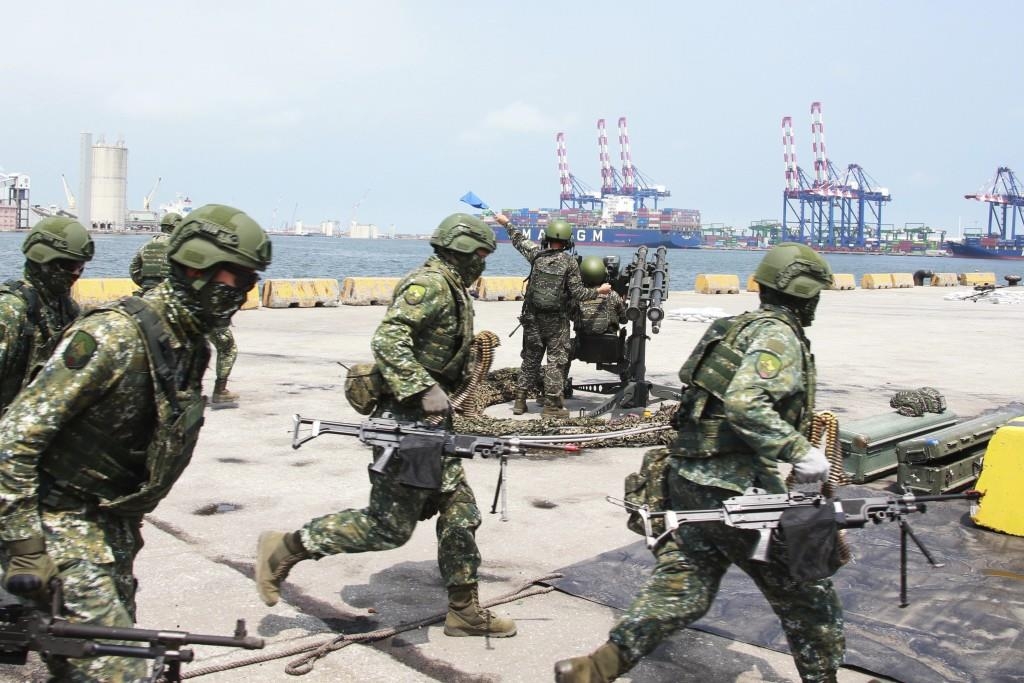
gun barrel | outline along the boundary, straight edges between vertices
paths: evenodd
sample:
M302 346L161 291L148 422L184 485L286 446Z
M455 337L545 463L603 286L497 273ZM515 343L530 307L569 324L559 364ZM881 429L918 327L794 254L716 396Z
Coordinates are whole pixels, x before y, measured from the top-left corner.
M264 639L251 636L227 636L192 634L187 632L98 626L86 624L74 624L63 621L55 621L48 627L51 634L58 637L111 640L119 640L154 643L158 643L168 646L177 646L193 644L260 649L264 647Z

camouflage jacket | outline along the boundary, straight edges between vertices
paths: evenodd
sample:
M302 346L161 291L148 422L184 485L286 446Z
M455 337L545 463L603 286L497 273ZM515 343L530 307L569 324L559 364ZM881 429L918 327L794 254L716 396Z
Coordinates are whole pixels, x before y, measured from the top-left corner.
M133 320L115 311L102 311L79 319L69 328L33 382L20 393L0 421L0 540L7 541L40 536L39 495L41 461L49 457L75 457L66 445L77 440L95 438L125 459L117 464L134 471L145 467L146 450L153 436L157 410L146 347ZM167 282L148 292L145 297L171 335L170 344L176 356L176 385L183 391L198 395L209 355L203 328L171 289Z
M62 333L79 314L79 307L68 295L56 300L27 276L21 283L26 291L22 294L16 293L16 287L9 284L0 289L0 412L7 406L28 382L36 369L49 358ZM28 303L35 300L35 312L30 312Z
M598 335L618 332L619 326L626 323L626 306L624 301L618 293L611 291L608 295L580 302L575 309L573 318L574 328L577 334Z
M513 245L526 259L534 270L540 267L547 272L555 272L563 274L562 280L564 288L562 299L565 312L569 304L595 299L598 295L596 288L587 288L583 283L578 262L574 254L566 250L558 250L544 249L539 245L529 240L510 224L504 228ZM524 308L529 314L530 288L533 283L528 283L524 304Z
M130 278L145 291L153 287L170 275L170 264L167 258L169 247L169 234L158 234L140 248L132 259L129 268Z
M473 333L473 310L472 301L455 270L437 256L431 256L424 265L408 274L395 288L392 302L372 338L371 348L380 371L391 392L400 402L438 383L449 393L459 384L466 370Z
M757 486L776 493L786 490L778 473L778 461L793 462L805 456L811 446L801 429L813 410L815 374L814 361L810 346L796 317L785 308L763 304L757 312L748 315L731 346L740 360L720 400L713 398L704 405L698 397L696 404L704 406L701 415L690 415L691 421L682 423L677 443L677 474L690 481L742 493L748 487ZM719 417L727 426L730 433L739 437L739 447L715 453L695 453L692 448L680 448L688 435L682 432L701 422L714 422ZM691 388L679 409L695 405ZM705 351L699 345L694 355ZM682 377L688 366L679 371Z

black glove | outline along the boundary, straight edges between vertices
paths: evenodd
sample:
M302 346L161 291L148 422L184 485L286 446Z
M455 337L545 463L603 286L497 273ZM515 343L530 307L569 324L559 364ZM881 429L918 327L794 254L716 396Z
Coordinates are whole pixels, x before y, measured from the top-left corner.
M58 568L46 551L43 538L30 538L6 543L6 549L10 558L4 581L5 588L11 593L24 596L45 596L49 582L58 575Z
M448 413L450 409L449 402L449 397L439 384L434 384L421 395L421 405L424 412L428 415L435 415Z

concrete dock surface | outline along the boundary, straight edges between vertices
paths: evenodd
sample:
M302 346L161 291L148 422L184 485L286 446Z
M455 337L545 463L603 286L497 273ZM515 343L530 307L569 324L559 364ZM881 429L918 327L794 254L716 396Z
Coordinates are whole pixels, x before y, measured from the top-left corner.
M297 565L285 585L282 602L270 609L259 600L252 579L256 537L264 529L294 530L311 518L368 502L368 450L355 439L325 435L294 451L291 447L292 414L359 422L342 395L343 364L371 359L369 339L385 308L344 306L337 308L255 310L238 313L233 327L240 351L229 387L242 396L238 409L209 410L192 464L144 526L146 545L138 559L138 627L230 635L238 618L246 618L250 633L266 638L266 649L253 652L196 646L196 663L183 666L185 672L286 653L331 640L341 633L361 633L413 623L445 612L446 594L437 569L434 522L421 523L408 544L392 551L330 557ZM944 300L949 289L922 287L901 290L825 292L809 334L819 370L818 410L833 410L842 421L884 413L895 390L934 385L945 395L950 410L964 417L1021 399L1020 340L1024 324L1024 307ZM605 495L621 495L623 477L639 468L642 448L595 448L576 455L529 455L509 463L509 521L489 513L499 464L477 458L464 464L485 519L477 537L482 554L481 597L484 602L566 566L638 540L626 527L623 512L605 501ZM295 679L284 671L297 654L201 676L208 681L429 681L530 683L551 680L555 660L588 652L603 642L618 613L611 608L555 591L514 600L493 609L517 620L518 635L510 639L446 638L439 623L403 632L387 640L349 646L317 659L310 673ZM621 680L631 681L797 681L791 656L686 629ZM668 319L647 345L647 376L650 381L677 385L677 371L707 325ZM479 302L476 307L476 330L492 329L502 339L493 368L519 366L520 333L509 339L521 302ZM730 314L757 308L756 293L717 296L672 291L664 309L718 307ZM42 680L39 666L0 666L0 681ZM572 410L597 406L601 397L579 393L567 403ZM873 680L871 674L843 668L838 680L849 683ZM574 380L611 377L582 364L573 368ZM510 404L490 407L488 415L511 418ZM892 581L894 596L899 577L894 557ZM893 477L874 484L885 489Z

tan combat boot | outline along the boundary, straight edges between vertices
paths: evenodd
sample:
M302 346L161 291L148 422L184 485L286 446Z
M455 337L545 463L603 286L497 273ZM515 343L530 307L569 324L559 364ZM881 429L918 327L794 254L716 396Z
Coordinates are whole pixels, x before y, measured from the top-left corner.
M621 652L617 645L612 642L608 641L590 655L561 660L555 664L555 677L556 683L609 683L630 669L622 657Z
M516 390L515 394L515 398L512 411L514 415L521 415L528 412L527 403L526 404L527 392L524 390Z
M276 605L280 598L280 586L293 566L301 561L312 557L302 545L297 532L287 533L267 530L259 535L255 568L255 577L258 592L262 600L269 606Z
M223 404L238 403L239 395L228 391L226 387L227 385L227 379L216 379L214 390L211 399L211 404Z
M516 626L513 620L505 617L499 617L479 605L477 584L453 586L448 588L449 600L449 610L445 620L444 633L449 636L475 636L508 637L516 635Z
M567 418L570 416L569 410L565 408L563 398L561 394L547 395L544 408L542 412L542 417Z

